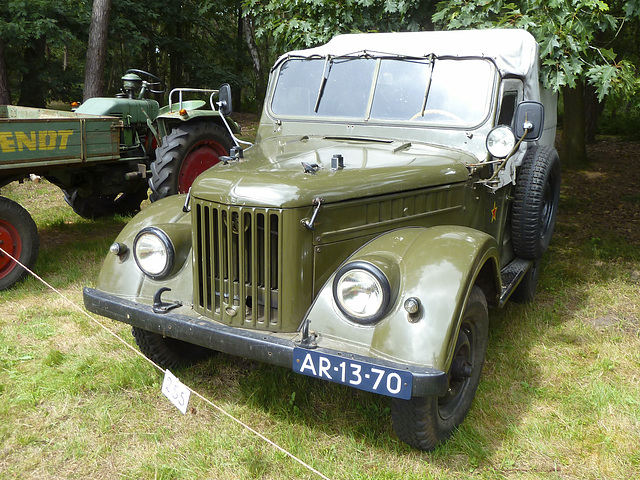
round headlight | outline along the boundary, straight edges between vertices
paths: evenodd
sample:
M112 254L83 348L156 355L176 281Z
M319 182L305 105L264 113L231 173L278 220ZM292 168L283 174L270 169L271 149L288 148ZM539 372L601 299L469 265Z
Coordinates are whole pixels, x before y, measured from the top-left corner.
M139 268L148 276L155 279L163 278L170 273L173 267L175 257L175 253L173 245L166 233L159 229L154 227L149 227L140 231L135 238L133 251L135 260Z
M507 126L499 126L490 131L487 137L486 146L489 153L496 158L506 158L515 146L516 140L512 130Z
M367 262L353 262L341 267L334 278L333 287L334 299L339 309L351 320L361 324L370 324L376 322L386 313L390 300L390 285L387 278L380 269Z

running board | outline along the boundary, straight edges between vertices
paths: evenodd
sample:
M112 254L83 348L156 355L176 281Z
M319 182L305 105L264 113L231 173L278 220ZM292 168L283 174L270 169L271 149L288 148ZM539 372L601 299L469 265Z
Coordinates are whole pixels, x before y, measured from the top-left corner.
M504 305L513 292L519 285L525 275L533 265L534 261L516 258L501 270L502 288L500 298L500 307L504 306Z

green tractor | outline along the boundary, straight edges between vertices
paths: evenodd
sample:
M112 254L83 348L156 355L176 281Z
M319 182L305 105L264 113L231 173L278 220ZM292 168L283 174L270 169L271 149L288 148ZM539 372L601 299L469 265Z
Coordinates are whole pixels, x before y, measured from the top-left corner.
M239 129L235 123L222 117L214 100L220 90L180 88L170 91L168 105L161 108L158 102L149 96L166 92L166 86L160 78L143 70L130 69L123 75L123 91L114 98L91 98L73 112L5 105L0 107L0 187L33 175L41 176L62 189L66 201L82 218L96 218L116 214L131 215L137 212L151 189L151 202L178 193L186 193L197 176L229 153ZM38 255L39 237L36 226L28 212L14 201L0 196L0 291L9 287L25 275L25 270L10 257L15 258L31 269Z
M131 159L119 169L101 166L94 169L83 169L80 175L83 179L69 182L68 178L60 185L70 206L81 216L91 218L117 213L131 214L139 210L140 202L147 198L147 186L151 188L151 202L178 193L186 193L196 177L205 170L219 162L219 157L228 154L233 141L213 102L218 90L187 88L178 88L171 91L168 105L161 108L156 100L147 98L149 94L162 94L166 92L166 86L160 78L148 72L130 68L123 77L123 93L113 98L91 98L76 109L76 113L119 117L122 122L119 141L121 160ZM209 110L205 100L182 100L186 93L208 97ZM236 134L239 130L236 125L232 123L231 128Z

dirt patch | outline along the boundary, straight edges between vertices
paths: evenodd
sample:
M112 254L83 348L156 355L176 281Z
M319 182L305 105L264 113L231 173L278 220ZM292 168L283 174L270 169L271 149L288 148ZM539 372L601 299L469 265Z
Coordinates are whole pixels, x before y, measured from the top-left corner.
M624 141L606 138L587 146L588 155L591 162L589 166L581 170L563 170L562 197L558 221L575 227L571 233L575 236L573 240L587 240L605 233L611 233L625 239L630 243L640 245L640 141Z

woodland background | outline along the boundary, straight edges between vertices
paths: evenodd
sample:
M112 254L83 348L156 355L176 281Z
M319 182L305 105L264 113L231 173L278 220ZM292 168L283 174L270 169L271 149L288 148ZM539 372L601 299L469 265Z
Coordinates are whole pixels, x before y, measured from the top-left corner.
M217 88L223 81L232 84L236 109L259 112L271 66L276 58L290 49L314 46L340 33L500 27L527 28L541 45L542 83L560 94L560 113L564 123L561 156L565 165L582 165L588 160L586 145L595 139L596 132L632 134L637 123L640 90L637 69L640 64L640 0L486 0L478 1L456 0L444 2L422 0L157 0L152 3L130 0L3 0L0 10L0 104L46 107L56 100L67 103L95 96L114 94L120 89L122 73L129 68L143 69L164 78L170 88L180 86Z

